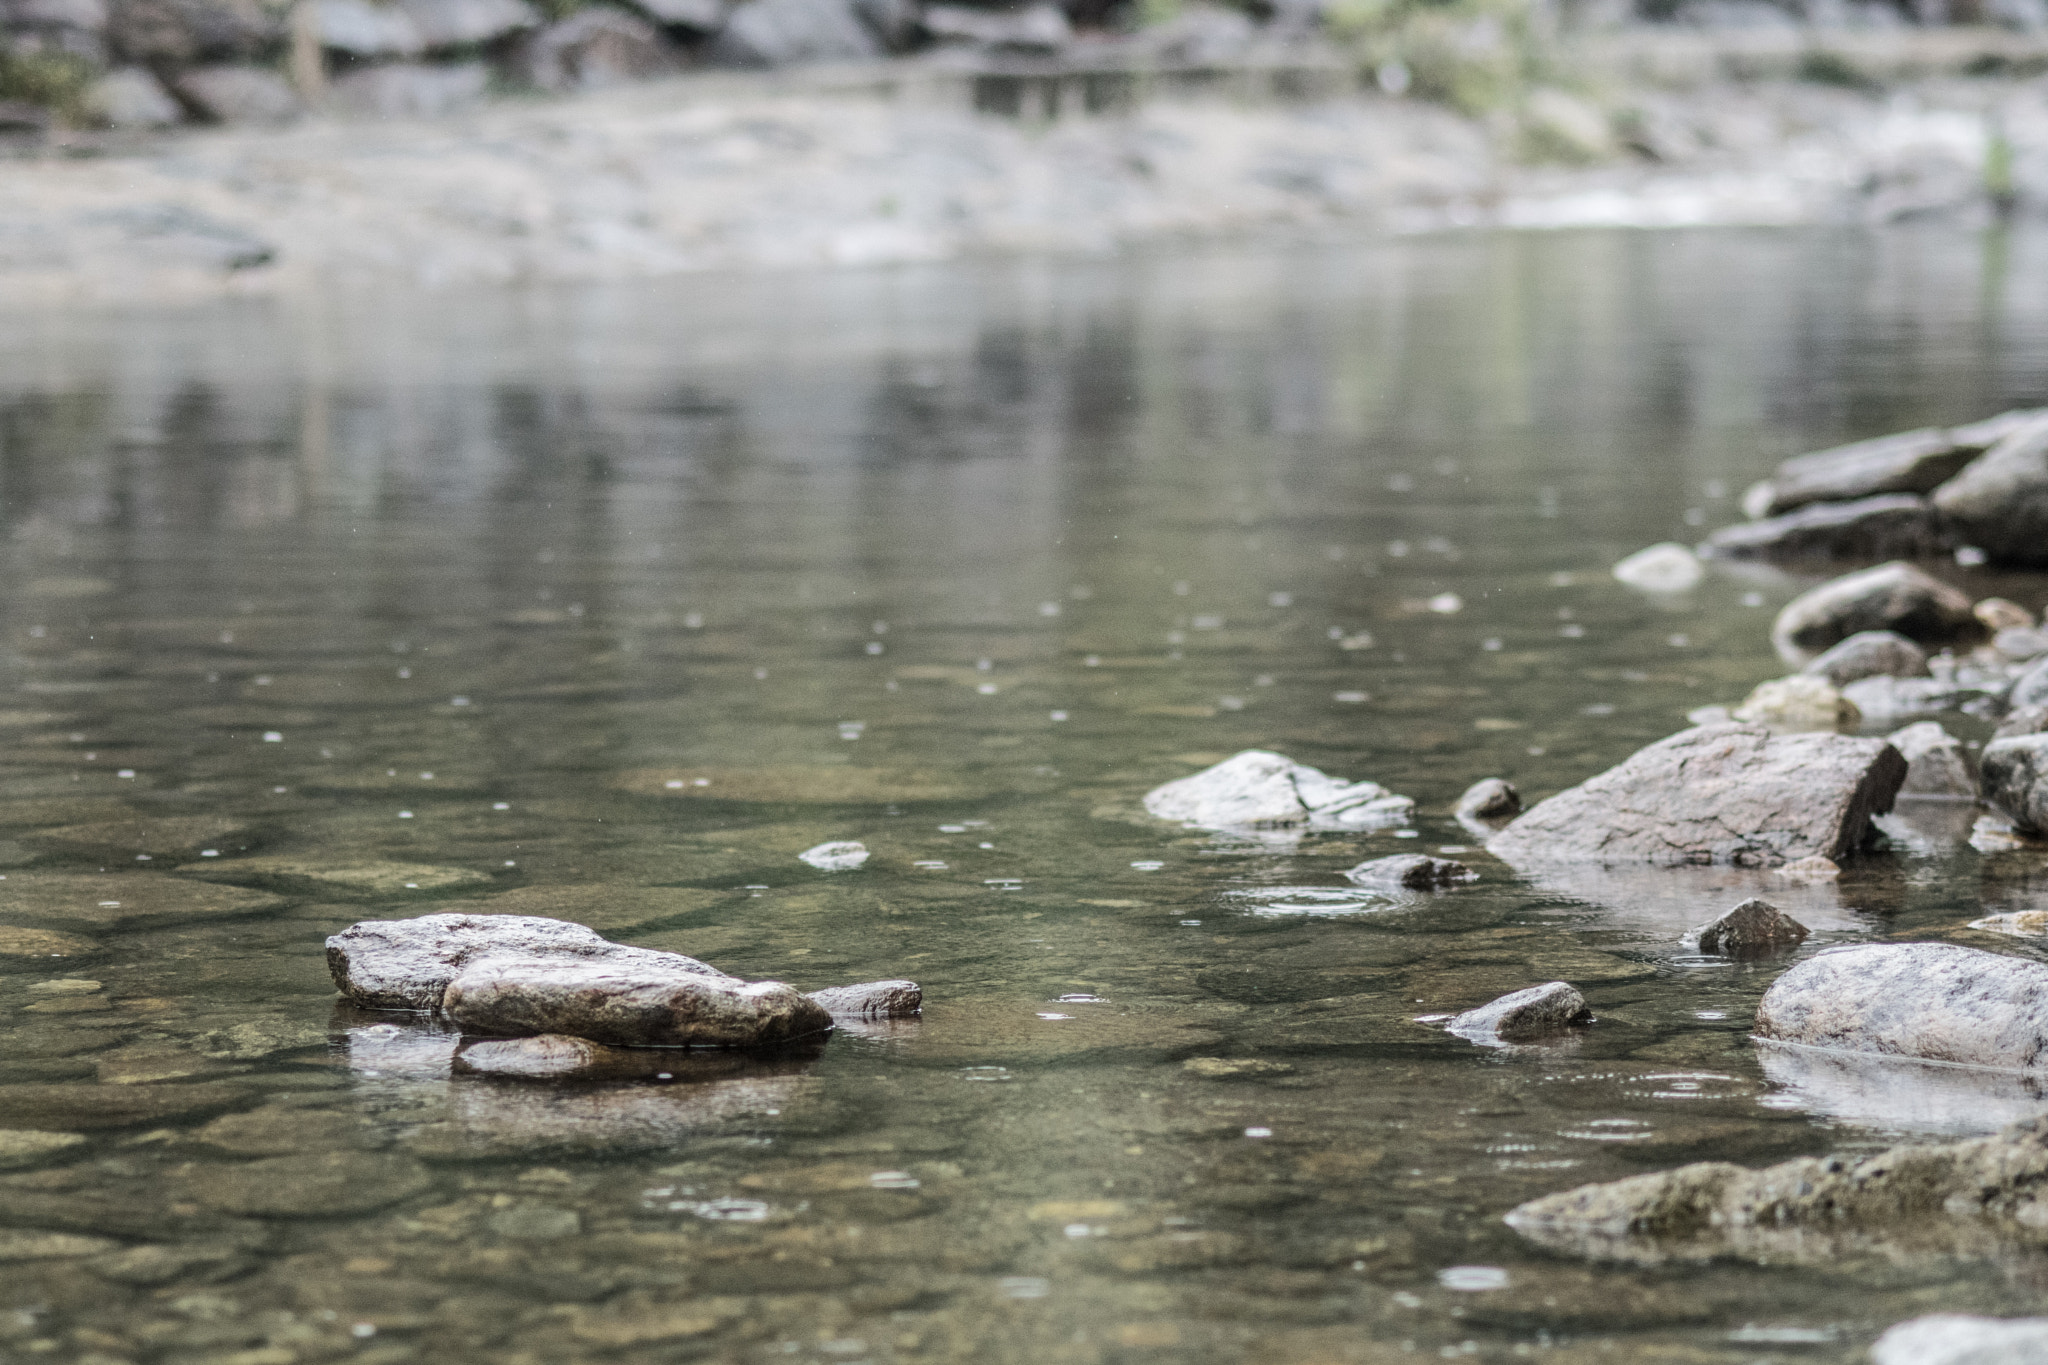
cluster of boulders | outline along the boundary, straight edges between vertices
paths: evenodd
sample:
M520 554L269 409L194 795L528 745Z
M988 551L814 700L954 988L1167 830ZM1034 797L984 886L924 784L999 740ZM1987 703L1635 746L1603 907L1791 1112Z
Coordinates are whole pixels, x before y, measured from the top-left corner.
M455 1056L456 1070L524 1079L597 1078L646 1072L647 1066L627 1050L693 1048L770 1048L822 1037L838 1022L909 1017L921 1012L922 992L914 981L890 980L802 993L779 981L745 981L682 954L615 944L579 924L537 917L444 913L402 920L360 922L326 940L327 961L337 988L359 1008L426 1013L471 1035Z
M1093 0L992 5L980 0L575 0L566 5L514 0L0 0L0 128L36 128L56 113L116 127L160 127L182 122L275 123L317 108L379 116L438 114L473 104L493 89L579 90L649 78L696 66L753 68L866 61L917 51L978 61L1079 53L1083 28L1099 30L1110 8ZM1115 51L1121 62L1186 64L1241 60L1258 45L1298 43L1314 24L1316 4L1237 7L1195 5L1168 24L1086 46ZM16 69L45 72L41 81L8 80ZM80 74L93 77L83 88L61 94Z
M1711 557L1770 560L1922 558L1962 551L1996 564L2034 567L2048 562L2048 412L2032 408L1953 428L1929 428L1885 436L1790 459L1744 494L1743 509L1751 520L1713 532L1701 550Z

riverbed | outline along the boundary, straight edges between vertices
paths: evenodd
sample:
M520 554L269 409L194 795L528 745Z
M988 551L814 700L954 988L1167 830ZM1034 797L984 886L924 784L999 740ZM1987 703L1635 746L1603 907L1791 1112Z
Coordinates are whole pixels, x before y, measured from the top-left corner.
M1664 872L1533 882L1493 859L1448 810L1471 781L1499 775L1535 798L1579 781L1781 671L1767 640L1772 614L1812 579L1723 569L1686 595L1647 598L1609 576L1624 553L1735 519L1741 489L1786 456L1851 438L2048 402L2048 236L1930 226L1873 231L1471 233L1331 246L1156 248L1101 262L1037 258L516 289L314 292L175 305L17 310L0 342L0 506L7 566L0 672L0 1352L83 1362L728 1359L734 1361L1858 1361L1883 1328L1928 1311L2040 1312L2040 1273L2029 1261L1873 1254L1784 1264L1613 1265L1543 1252L1500 1221L1524 1199L1698 1159L1765 1162L1986 1130L2038 1098L1893 1091L1762 1057L1748 1035L1756 1000L1785 961L1740 965L1691 952L1679 936L1759 889L1815 930L1802 950L1902 936L1977 943L1969 919L2037 904L2043 854L1969 846L1970 809L1887 826L1891 846L1826 883ZM537 1084L450 1075L451 1036L429 1019L337 1005L322 940L354 921L454 909L553 916L804 989L903 975L925 989L923 1017L843 1029L816 1049L760 1059L698 1053L657 1081ZM1233 838L1147 818L1145 791L1252 746L1414 797L1410 826ZM1442 1016L1553 978L1579 986L1598 1021L1565 1042L1489 1049L1442 1032ZM1439 894L1354 887L1344 868L1404 851L1462 859L1481 879ZM2041 608L2048 583L1942 566L1959 583ZM838 839L867 845L864 867L825 873L796 855Z

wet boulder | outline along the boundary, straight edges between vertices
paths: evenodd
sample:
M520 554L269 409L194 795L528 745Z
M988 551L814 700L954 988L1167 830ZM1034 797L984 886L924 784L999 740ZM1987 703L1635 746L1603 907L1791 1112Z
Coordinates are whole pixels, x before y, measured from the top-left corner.
M1982 752L1981 771L1984 798L2009 815L2020 829L2030 831L2048 830L2048 733L2035 733L1992 740Z
M582 925L536 917L439 913L405 920L362 921L326 940L327 963L338 990L354 1004L370 1008L429 1011L439 1009L449 982L469 965L494 958L599 964L733 980L710 966L687 956L615 944Z
M1476 880L1478 876L1469 867L1456 861L1424 855L1395 855L1358 864L1344 873L1348 879L1357 885L1391 887L1419 890L1434 890Z
M1699 952L1735 956L1760 955L1796 946L1809 936L1808 928L1761 898L1749 898L1695 932Z
M1540 803L1489 840L1489 850L1511 862L1532 865L1581 863L1610 864L1776 866L1815 856L1841 861L1863 846L1873 816L1889 811L1906 771L1906 762L1885 740L1826 733L1775 735L1762 725L1722 724L1695 727L1649 746L1614 768Z
M1773 627L1773 641L1782 657L1797 663L1861 631L1892 631L1922 645L1973 644L1985 636L1984 628L1974 615L1972 599L1909 563L1892 562L1838 578L1800 595L1782 609Z
M2020 426L1934 491L1932 501L1963 542L1981 548L1993 562L2010 565L2048 564L2048 416L2038 416Z
M1859 500L1885 494L1925 494L1934 490L1983 452L1986 433L1975 428L1956 429L1928 428L1887 435L1798 456L1781 463L1770 478L1750 487L1743 496L1743 512L1753 519L1772 518L1810 504Z
M1730 714L1733 721L1761 724L1778 731L1835 730L1854 727L1861 719L1861 712L1854 703L1843 697L1827 679L1805 673L1761 682Z
M675 1046L749 1047L775 1044L830 1030L832 1021L826 1009L780 981L745 982L732 977L680 970L653 959L668 955L649 953L646 959L623 961L485 958L463 968L446 986L441 1012L466 1031L498 1035L562 1034L616 1047Z
M1143 808L1155 817L1202 828L1225 829L1284 828L1302 826L1320 829L1375 828L1405 823L1414 813L1413 801L1368 781L1349 784L1276 753L1249 749L1196 774L1161 785L1146 795Z
M1870 676L1923 677L1930 675L1926 652L1907 638L1890 631L1872 630L1859 632L1840 641L1809 662L1802 671L1807 674L1823 678L1839 689Z
M1645 1263L1733 1256L1776 1263L1819 1261L1857 1252L2009 1254L2015 1246L2040 1247L2048 1220L2048 1120L2035 1117L1988 1137L1952 1143L1900 1146L1869 1156L1805 1157L1757 1170L1720 1162L1700 1163L1603 1184L1589 1185L1525 1202L1507 1214L1507 1223L1528 1240L1561 1253Z
M1912 494L1889 494L1844 502L1812 503L1785 514L1724 527L1709 535L1703 552L1717 558L1781 562L1834 559L1863 560L1928 557L1953 549L1953 538L1941 516L1924 497Z
M1518 788L1501 778L1487 778L1475 783L1460 796L1453 811L1461 820L1496 821L1511 818L1521 812L1522 804Z
M1453 1017L1445 1026L1446 1032L1483 1045L1497 1045L1503 1042L1540 1037L1591 1021L1592 1014L1582 995L1568 983L1555 981L1511 993Z
M2048 964L1945 943L1890 943L1859 945L1826 951L1786 971L1764 995L1755 1018L1757 1037L1804 1046L1984 1067L2030 1071L2048 1065Z
M2001 1319L1955 1314L1933 1314L1894 1325L1872 1345L1870 1365L2048 1365L2048 1317Z
M917 983L909 980L893 979L826 989L809 993L808 998L823 1008L836 1019L864 1020L917 1017L922 1011L922 992Z
M1901 798L1962 800L1974 801L1978 794L1975 769L1961 743L1934 721L1922 721L1905 727L1888 736L1888 740L1907 761L1907 776L1898 793Z

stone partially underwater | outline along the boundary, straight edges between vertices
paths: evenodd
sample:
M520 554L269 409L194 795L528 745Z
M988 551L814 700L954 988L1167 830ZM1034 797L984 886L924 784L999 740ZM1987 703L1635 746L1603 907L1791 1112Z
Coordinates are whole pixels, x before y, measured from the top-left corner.
M2038 1071L2048 1066L2048 964L1949 943L1860 944L1829 950L1791 968L1770 987L1757 1008L1756 1031L1759 1038L1814 1048L2014 1071Z
M1815 856L1840 861L1854 855L1869 837L1872 817L1889 811L1908 770L1905 759L1884 740L1821 732L1777 735L1763 725L1731 724L1701 725L1652 744L1608 771L1541 802L1488 841L1491 853L1515 864L1606 864L1779 866Z
M1369 829L1404 824L1414 815L1414 802L1369 781L1348 783L1269 751L1247 750L1191 776L1163 784L1144 796L1144 809L1155 817L1209 829Z
M780 1045L830 1032L836 1018L859 1020L916 1016L922 996L915 982L896 980L833 988L807 996L780 981L746 982L688 956L612 943L583 926L538 917L442 914L408 920L360 922L327 940L329 970L344 998L360 1007L428 1012L476 1035L557 1039L562 1046L503 1049L506 1061L469 1068L495 1075L574 1075L575 1043L592 1048L587 1075L619 1070L617 1059L598 1054L621 1048L754 1048Z

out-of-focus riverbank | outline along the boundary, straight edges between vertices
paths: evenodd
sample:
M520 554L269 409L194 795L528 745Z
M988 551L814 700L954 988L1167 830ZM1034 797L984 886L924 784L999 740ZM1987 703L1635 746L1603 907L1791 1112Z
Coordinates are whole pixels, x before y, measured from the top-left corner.
M0 298L148 299L392 279L428 284L638 278L701 270L901 262L1020 251L1103 253L1154 240L1268 233L1321 236L1470 227L1783 225L1945 216L1966 221L2048 210L2048 86L2028 40L1981 34L2007 56L1988 61L1952 32L1868 36L1859 76L1784 35L1664 38L1588 48L1578 91L1539 91L1520 112L1477 119L1333 78L1319 89L1274 71L1159 88L1100 112L1046 113L1044 91L1018 82L1029 118L977 111L987 86L913 61L859 71L696 75L571 97L504 101L434 120L370 122L316 117L286 128L175 132L136 140L46 146L0 163Z

